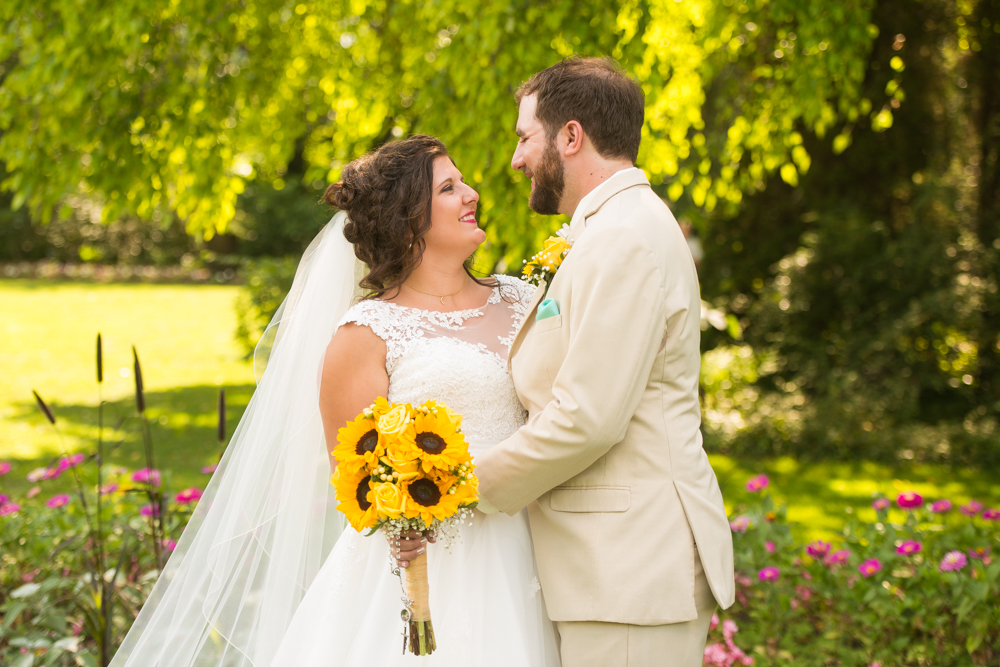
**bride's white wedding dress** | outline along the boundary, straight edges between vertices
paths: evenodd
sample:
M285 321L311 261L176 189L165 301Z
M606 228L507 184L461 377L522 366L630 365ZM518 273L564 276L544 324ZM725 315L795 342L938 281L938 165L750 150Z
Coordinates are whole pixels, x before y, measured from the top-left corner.
M524 511L515 516L475 512L470 525L464 525L449 550L441 543L428 545L429 601L438 649L429 657L403 655L402 591L399 578L391 574L388 542L382 534L366 537L347 527L310 586L271 664L275 667L361 667L423 664L462 667L557 667L559 663L555 630L546 613L533 557L531 540ZM510 435L525 422L525 415L505 366L516 329L523 320L533 288L516 279L497 275L498 283L484 307L454 312L423 311L377 300L362 301L351 308L340 322L367 326L387 344L388 400L416 405L430 399L442 401L463 416L462 428L474 456Z

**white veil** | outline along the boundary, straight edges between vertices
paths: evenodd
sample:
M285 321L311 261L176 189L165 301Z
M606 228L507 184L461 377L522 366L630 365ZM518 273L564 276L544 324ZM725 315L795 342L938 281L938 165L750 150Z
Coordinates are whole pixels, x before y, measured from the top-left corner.
M202 499L135 622L113 660L111 667L268 667L305 592L344 527L343 517L336 509L318 401L322 359L338 323L358 294L359 263L342 232L347 216L341 211L324 227L303 254L291 290L269 326L255 357L255 370L262 372L257 388Z

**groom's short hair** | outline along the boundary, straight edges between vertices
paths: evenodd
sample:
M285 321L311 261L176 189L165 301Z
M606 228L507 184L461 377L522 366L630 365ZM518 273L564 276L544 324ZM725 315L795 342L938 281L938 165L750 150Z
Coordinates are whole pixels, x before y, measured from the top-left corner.
M535 115L545 128L550 139L570 120L578 121L600 155L606 158L624 158L634 163L637 158L644 119L644 95L639 85L626 74L616 61L610 58L584 58L574 56L537 73L517 89L515 98L518 105L525 96L537 95Z

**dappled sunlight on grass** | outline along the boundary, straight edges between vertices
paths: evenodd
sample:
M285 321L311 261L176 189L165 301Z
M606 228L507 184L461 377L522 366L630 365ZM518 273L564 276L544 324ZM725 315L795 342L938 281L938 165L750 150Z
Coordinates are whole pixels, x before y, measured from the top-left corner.
M136 345L142 365L147 405L158 465L173 470L178 485L205 485L199 469L218 458L219 448L215 440L217 394L220 387L227 389L227 433L232 433L254 389L252 366L243 359L234 339L236 287L203 285L143 285L56 283L37 280L0 280L0 298L9 314L0 324L6 345L0 349L0 364L5 376L0 385L0 459L12 462L12 472L0 479L0 489L11 495L23 493L30 486L24 475L69 451L93 452L97 428L98 389L95 374L95 338L102 333L104 352L105 439L112 439L111 428L122 418L125 439L110 461L132 468L142 467L141 444L135 412L131 346ZM44 420L30 393L36 388L57 415L58 433ZM70 483L68 478L45 482L54 490Z
M974 497L992 507L1000 505L1000 474L992 471L951 470L948 466L914 465L899 468L865 461L855 462L800 462L788 457L761 461L747 461L712 453L709 458L718 476L730 517L739 513L741 506L749 501L752 495L744 489L747 478L759 473L766 473L770 480L769 491L778 503L786 503L789 520L795 523L793 531L800 540L831 539L842 531L850 511L867 521L875 521L875 513L871 506L872 499L883 495L893 499L902 491L915 490L929 500L947 498L957 505ZM905 515L897 509L889 513L891 521L902 521Z
M161 392L146 392L147 414L151 427L156 467L172 473L177 489L204 485L208 480L200 472L202 467L216 462L222 452L216 440L216 414L217 386L177 388ZM65 453L79 451L89 455L96 450L97 410L91 405L67 405L54 402L51 406L57 418L56 430L43 419L34 403L15 406L46 436L21 447L6 448L0 456L12 464L12 472L0 481L5 493L18 496L32 486L25 478L29 471L49 464ZM136 469L145 466L139 422L132 399L125 399L105 405L105 443L114 450L106 457L110 463ZM253 384L227 388L227 436L231 435L252 395ZM46 493L67 492L73 482L68 474L43 483ZM120 423L121 429L112 429Z

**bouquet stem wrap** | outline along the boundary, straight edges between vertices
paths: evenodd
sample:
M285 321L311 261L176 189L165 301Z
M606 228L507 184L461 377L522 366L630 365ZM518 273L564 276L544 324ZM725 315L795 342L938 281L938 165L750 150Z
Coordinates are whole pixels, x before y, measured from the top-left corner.
M436 647L428 602L429 592L427 573L427 557L425 553L409 562L404 575L407 596L410 600L409 641L410 652L416 655L426 655L432 653Z

